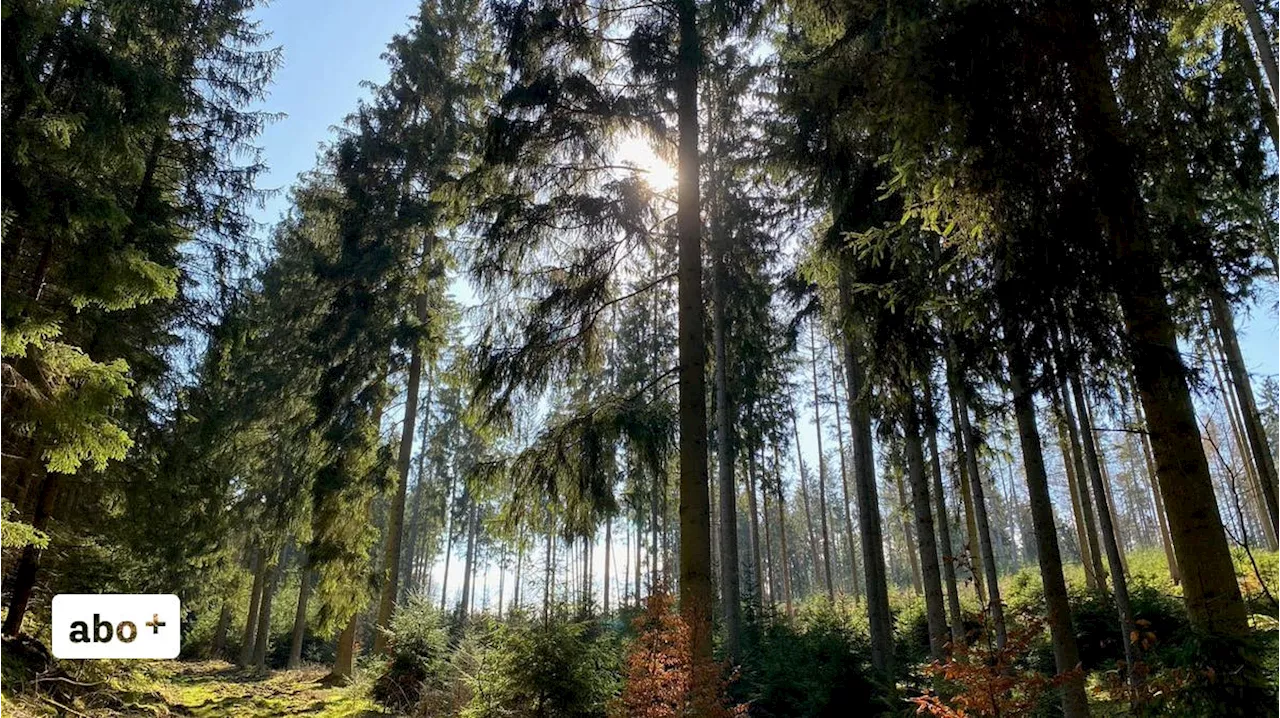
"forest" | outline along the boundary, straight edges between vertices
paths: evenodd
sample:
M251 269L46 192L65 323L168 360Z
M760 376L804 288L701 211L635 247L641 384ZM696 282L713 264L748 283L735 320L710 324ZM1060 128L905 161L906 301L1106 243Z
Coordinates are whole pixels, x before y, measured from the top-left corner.
M421 0L382 53L384 70L289 187L265 187L261 133L279 119L270 96L284 53L254 14L260 0L4 0L0 30L2 305L3 712L17 716L462 716L468 718L1254 716L1278 715L1277 344L1277 3L1235 0ZM57 594L178 594L182 653L175 661L55 659L50 605ZM1272 333L1261 351L1241 335L1247 318ZM288 211L263 223L259 209L280 192Z

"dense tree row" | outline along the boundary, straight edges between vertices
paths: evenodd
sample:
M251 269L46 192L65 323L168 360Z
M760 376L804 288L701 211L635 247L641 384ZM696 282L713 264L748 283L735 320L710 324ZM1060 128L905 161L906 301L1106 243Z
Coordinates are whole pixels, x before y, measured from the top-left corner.
M6 576L9 636L45 592L84 587L181 592L202 650L260 668L270 665L274 625L290 625L289 667L329 644L335 681L351 677L360 648L391 655L398 610L423 600L451 613L458 630L473 616L610 617L670 589L688 632L691 710L711 715L713 655L738 662L759 626L792 621L800 602L850 603L866 620L872 671L890 685L913 661L895 645L893 597L919 595L929 657L943 662L969 644L1004 649L1023 640L1001 578L1036 566L1062 714L1090 714L1068 579L1078 562L1087 588L1110 601L1126 680L1136 687L1146 674L1128 562L1141 548L1159 551L1194 631L1220 650L1207 661L1247 701L1263 670L1232 553L1277 549L1276 387L1250 376L1235 324L1239 310L1275 288L1276 229L1274 10L1250 3L814 3L423 0L408 30L388 44L389 80L373 87L297 185L264 253L248 247L258 159L250 144L268 116L243 109L263 95L278 57L247 17L250 3L159 0L139 4L17 2L4 16L4 493L20 558ZM640 147L657 154L648 168L628 160Z

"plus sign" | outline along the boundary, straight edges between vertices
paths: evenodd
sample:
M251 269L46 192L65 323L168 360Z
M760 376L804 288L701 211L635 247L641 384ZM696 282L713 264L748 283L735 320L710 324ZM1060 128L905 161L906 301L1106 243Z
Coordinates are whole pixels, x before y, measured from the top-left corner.
M159 628L165 626L165 622L160 621L158 614L153 614L153 619L145 623L144 625L153 629L153 635L158 634Z

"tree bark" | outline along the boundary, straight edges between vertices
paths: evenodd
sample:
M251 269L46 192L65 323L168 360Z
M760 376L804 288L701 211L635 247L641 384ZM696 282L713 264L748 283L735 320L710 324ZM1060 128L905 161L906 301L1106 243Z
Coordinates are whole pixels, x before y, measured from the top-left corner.
M904 470L909 471L908 467L895 467L893 478L898 497L898 514L901 524L905 553L908 560L913 591L916 596L920 596L923 592L923 587L919 561L915 549L918 544L917 539L912 528L912 519L908 516L911 512L911 505L907 498L903 477Z
M1272 36L1267 30L1254 0L1238 0L1253 39L1259 63L1266 74L1267 79L1272 91L1271 98L1273 105L1280 105L1280 88L1277 84L1277 63L1271 44Z
M764 579L760 540L760 529L756 485L757 471L755 451L755 447L750 447L748 451L747 489L748 509L750 515L748 525L750 534L749 539L752 557L752 582L754 586L751 597L753 604L758 612L763 602L763 593Z
M951 533L949 526L937 438L936 415L931 379L926 378L924 388L925 413L929 420L925 430L928 448L939 549L943 582L946 595L952 643L957 646L964 642L963 615L959 598Z
M299 596L296 608L294 625L291 638L290 653L287 665L288 669L295 669L301 666L303 645L305 640L307 620L307 606L312 587L312 576L309 570L308 562L305 552L300 560Z
M1080 661L1074 632L1057 538L1057 528L1054 517L1035 414L1034 400L1028 382L1029 374L1028 361L1017 338L1023 335L1016 330L1016 325L1006 317L1005 322L1010 383L1021 445L1048 620L1057 671L1062 682L1060 687L1063 712L1067 718L1081 718L1090 714L1085 692L1083 672L1077 671Z
M794 617L792 578L789 549L787 539L785 490L783 485L778 446L775 442L773 448L774 469L777 495L779 504L780 563L782 567L783 590L787 616L789 620Z
M968 469L979 539L980 555L988 591L988 606L996 638L997 647L1003 648L1008 638L999 583L999 574L995 560L983 484L977 459L978 442L976 432L972 426L969 415L967 392L957 379L959 387L960 420L965 444L965 458Z
M1078 484L1076 493L1080 501L1089 558L1096 581L1096 587L1105 590L1107 575L1102 565L1102 552L1098 540L1098 533L1095 521L1095 503L1092 499L1082 445L1082 438L1085 428L1077 423L1076 413L1072 405L1072 398L1066 375L1062 374L1059 378L1059 386L1070 445L1075 477ZM1060 356L1060 363L1065 359Z
M724 640L725 653L732 660L738 657L741 644L741 623L739 561L737 540L735 454L737 438L734 429L734 416L728 384L728 360L726 340L728 329L725 284L727 277L725 262L726 247L717 207L713 212L713 252L712 312L715 376L717 476L719 499L719 537L721 606L725 629Z
M808 487L807 475L803 461L798 426L797 415L794 406L790 406L795 444L797 471L797 484L801 499L808 539L809 565L812 571L815 584L818 579L820 565L817 551L818 541L812 518ZM811 590L811 585L806 579L806 588Z
M390 649L388 640L391 617L395 607L399 588L401 557L401 544L405 512L409 472L412 460L418 408L419 389L422 377L423 356L422 339L416 339L412 348L407 380L407 393L397 463L398 482L389 513L383 565L382 587L377 617L373 650L375 654L389 655ZM421 294L415 298L415 307L418 320L425 324L427 319L426 296Z
M680 465L680 608L690 632L694 662L709 661L712 654L711 611L713 600L710 548L711 544L707 462L707 428L705 394L705 343L703 321L702 283L698 81L702 59L697 16L699 11L694 0L677 0L674 6L679 38L674 71L678 140L677 234L678 256L678 318ZM690 686L695 693L701 686Z
M835 598L830 547L830 537L826 493L826 463L822 443L822 428L818 376L818 357L815 338L816 326L811 323L810 330L810 348L812 363L812 381L814 408L815 435L817 443L818 461L818 484L820 521L822 540L823 570L828 601L834 603Z
M442 524L445 534L445 546L440 605L440 609L443 613L447 609L448 582L454 531L451 506L454 489L454 478L452 472L450 473L442 503Z
M843 261L838 276L848 409L852 442L852 457L866 590L872 665L884 675L891 675L894 666L892 619L889 606L879 502L874 469L874 452L872 443L870 402L864 387L865 380L851 310L853 303L852 275L848 266Z
M967 450L961 427L959 405L954 391L948 390L951 407L953 430L953 448L957 470L959 476L961 497L964 509L967 537L965 549L969 556L969 571L973 581L976 595L980 604L985 605L987 601L983 583L983 576L971 484L966 460ZM950 361L947 372L950 377Z
M912 494L912 505L915 521L916 545L919 552L921 576L923 584L931 654L936 661L943 658L948 637L948 631L940 572L938 548L931 508L929 481L927 477L917 408L913 400L905 409L904 426L904 438L909 481Z
M1156 471L1149 444L1147 426L1140 402L1135 399L1133 403L1136 414L1145 464L1158 522L1162 545L1165 553L1169 573L1173 584L1178 585L1181 579L1168 527L1163 499L1160 490L1157 478Z
M1230 307L1220 291L1212 290L1209 297L1214 326L1218 335L1237 405L1243 417L1243 425L1264 501L1268 512L1273 534L1279 531L1277 495L1277 471L1275 461L1268 444L1262 420L1253 391L1250 378L1244 364ZM1248 3L1252 4L1252 0L1241 0Z
M1112 510L1101 510L1099 516L1102 542L1111 573L1114 600L1119 618L1121 633L1129 679L1136 680L1134 669L1136 657L1135 652L1135 642L1130 638L1136 634L1136 624L1133 616L1127 584L1126 571L1122 561L1118 537L1115 531ZM1101 470L1091 426L1082 422L1083 447L1094 498L1100 507L1108 505L1106 486ZM1089 411L1078 376L1071 384L1073 397L1079 414L1084 421L1088 421Z
M1099 228L1109 240L1114 267L1123 267L1123 278L1114 282L1126 328L1128 352L1134 368L1134 376L1150 427L1152 448L1179 567L1183 575L1183 593L1192 627L1216 637L1239 637L1248 631L1247 614L1236 577L1196 419L1185 370L1178 350L1175 326L1160 271L1161 262L1149 240L1145 212L1103 48L1091 4L1070 5L1067 30L1076 41L1064 48L1071 56L1068 69L1085 146L1083 156L1098 203Z
M212 644L211 653L211 658L219 659L223 657L225 653L227 635L232 618L232 610L230 601L224 598L223 600L218 622Z
M288 560L290 551L287 547L282 553L278 555L269 569L267 579L263 587L252 659L252 664L255 669L261 671L266 670L266 657L270 642L271 616L274 596L282 567Z
M10 601L3 627L3 634L7 636L17 636L29 607L34 588L43 550L33 545L27 545L23 549L18 566L13 575ZM32 528L44 531L47 527L58 497L61 481L61 474L44 471L42 466L37 471L37 475L42 475L36 506L31 523Z
M254 570L254 580L250 597L250 602L237 663L241 668L249 666L252 659L258 625L258 618L267 570L267 564L268 560L264 550L259 546L255 553Z
M350 618L346 626L339 635L336 648L334 665L326 680L344 685L348 683L354 675L355 653L355 642L359 612L355 612Z
M861 593L858 564L856 558L853 526L850 506L851 502L849 487L849 473L847 467L843 425L840 406L839 381L839 365L836 358L834 341L828 341L828 348L831 367L832 394L836 425L842 493L842 500L846 545L849 561L849 568L852 585L852 594L856 599Z
M607 617L610 612L610 566L612 539L612 518L606 519L605 532L603 577L602 594L602 615Z
M1062 402L1056 382L1052 388L1051 399L1056 420L1056 427L1059 446L1063 459L1076 532L1077 544L1085 577L1086 587L1090 590L1097 590L1099 586L1098 576L1094 569L1093 557L1090 553L1089 536L1087 535L1082 500L1079 490L1080 484L1075 467L1076 461L1067 432L1065 415L1063 411Z

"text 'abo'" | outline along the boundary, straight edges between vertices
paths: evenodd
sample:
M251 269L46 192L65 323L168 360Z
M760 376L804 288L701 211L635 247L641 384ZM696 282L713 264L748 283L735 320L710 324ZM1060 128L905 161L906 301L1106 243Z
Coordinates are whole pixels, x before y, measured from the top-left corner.
M53 655L60 659L174 659L179 655L181 645L180 634L181 602L175 594L61 594L54 597L52 605L52 621Z

